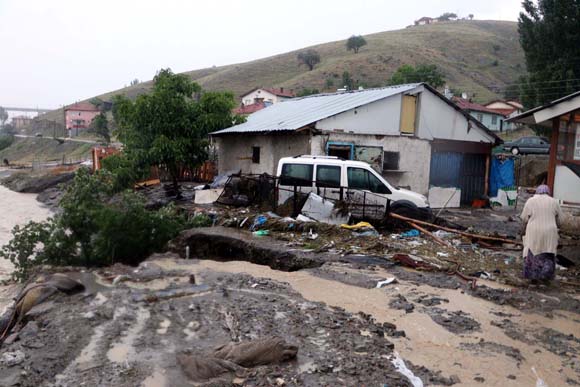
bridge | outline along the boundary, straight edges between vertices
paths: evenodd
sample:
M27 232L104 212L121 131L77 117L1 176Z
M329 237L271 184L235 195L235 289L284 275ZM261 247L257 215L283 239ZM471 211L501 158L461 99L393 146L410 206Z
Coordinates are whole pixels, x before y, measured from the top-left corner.
M6 111L10 111L29 112L44 113L52 111L53 109L30 108L26 107L9 107L3 106L3 107Z

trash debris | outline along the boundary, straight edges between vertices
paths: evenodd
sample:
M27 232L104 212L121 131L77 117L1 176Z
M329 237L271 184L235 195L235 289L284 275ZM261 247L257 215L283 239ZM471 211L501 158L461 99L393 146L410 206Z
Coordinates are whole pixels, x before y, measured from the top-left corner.
M194 382L203 382L230 373L234 373L242 368L231 362L211 357L180 354L177 357L178 362L186 375Z
M254 221L254 222L250 228L251 231L254 231L258 229L266 223L267 219L267 217L263 215L258 215Z
M277 337L271 337L251 341L236 343L230 343L216 348L213 353L213 357L230 361L244 367L253 367L257 366L277 363L290 360L296 357L298 351L298 347L287 343L284 339Z
M346 229L353 231L353 235L358 236L379 236L379 234L376 230L370 223L366 222L360 222L353 225L341 224L340 227Z
M257 230L259 231L254 231L252 234L255 236L267 236L269 235L269 231L267 230Z
M194 203L197 204L210 204L216 202L222 193L224 188L218 188L216 189L209 189L197 190L195 194Z
M300 214L296 217L296 221L305 222L314 222L314 220L308 217L301 214Z
M386 285L387 285L398 282L396 278L394 277L390 277L386 279L381 281L378 281L376 287L376 288L380 288Z
M336 210L333 202L322 197L314 193L310 193L301 211L301 213L310 218L320 222L337 225L348 222L350 216L349 214L345 215L340 214L338 210Z
M393 353L394 357L390 362L396 367L397 371L406 377L412 385L414 387L423 387L424 385L421 379L413 374L413 373L406 365L404 361L396 351Z
M437 252L437 256L444 257L449 257L449 253L441 252Z
M308 235L308 239L313 240L314 240L318 238L318 233L313 233L312 229L310 229Z
M412 237L416 237L420 235L420 233L418 230L414 229L407 231L400 234L401 237L407 238Z
M427 262L418 256L406 254L395 254L392 259L399 262L405 266L413 268L433 269L438 268L436 265Z
M15 365L17 365L23 362L26 358L25 353L19 350L12 352L4 352L0 357L0 364L7 367L11 367Z

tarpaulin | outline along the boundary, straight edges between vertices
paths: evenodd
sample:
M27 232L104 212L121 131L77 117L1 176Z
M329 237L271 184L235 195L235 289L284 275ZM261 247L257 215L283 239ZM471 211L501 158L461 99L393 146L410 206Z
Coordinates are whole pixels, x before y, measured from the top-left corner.
M514 163L514 159L500 159L494 156L491 161L490 182L490 189L489 196L493 197L497 196L499 189L507 187L511 187L515 185Z

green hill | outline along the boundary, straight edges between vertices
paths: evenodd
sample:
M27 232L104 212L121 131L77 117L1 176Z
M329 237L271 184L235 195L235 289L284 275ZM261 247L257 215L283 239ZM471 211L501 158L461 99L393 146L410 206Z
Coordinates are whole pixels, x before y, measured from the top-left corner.
M500 96L506 84L516 82L519 75L525 72L524 58L519 43L516 23L500 21L456 21L423 26L411 26L404 29L377 33L365 36L368 44L362 48L358 54L345 50L345 40L310 46L321 54L321 62L311 71L297 61L297 54L300 50L243 63L197 70L184 73L208 90L232 90L237 96L256 87L283 87L289 89L316 88L322 91L333 91L342 86L342 73L347 70L355 80L367 87L383 86L397 68L403 64L435 64L442 70L450 87L456 90L475 93L475 101L483 102ZM143 83L98 96L106 101L118 93L134 97L149 90L152 82ZM62 112L55 111L46 114L44 118L62 121Z

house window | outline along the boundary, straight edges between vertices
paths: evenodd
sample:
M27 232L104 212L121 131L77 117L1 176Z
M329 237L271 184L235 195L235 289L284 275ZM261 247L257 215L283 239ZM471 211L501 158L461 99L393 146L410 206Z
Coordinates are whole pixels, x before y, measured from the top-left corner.
M313 172L313 165L303 164L284 164L282 168L282 172L280 178L280 185L289 186L312 186Z
M492 122L491 120L492 125L497 125L497 116L493 115L492 118Z
M483 114L479 113L477 113L476 117L479 122L483 122Z
M400 156L399 152L387 151L386 150L383 154L383 170L387 171L388 170L399 170L399 162Z
M341 166L336 166L320 165L317 166L316 179L316 185L319 187L333 187L338 188L341 184Z
M327 145L327 156L333 156L338 157L347 160L351 160L353 152L353 144L347 143L339 143L329 142Z
M405 134L412 135L415 133L416 120L416 116L417 96L411 95L403 95L402 100L401 118L400 125L400 130L401 134Z
M252 146L252 162L258 164L260 163L260 147L258 147L254 146L253 148Z

